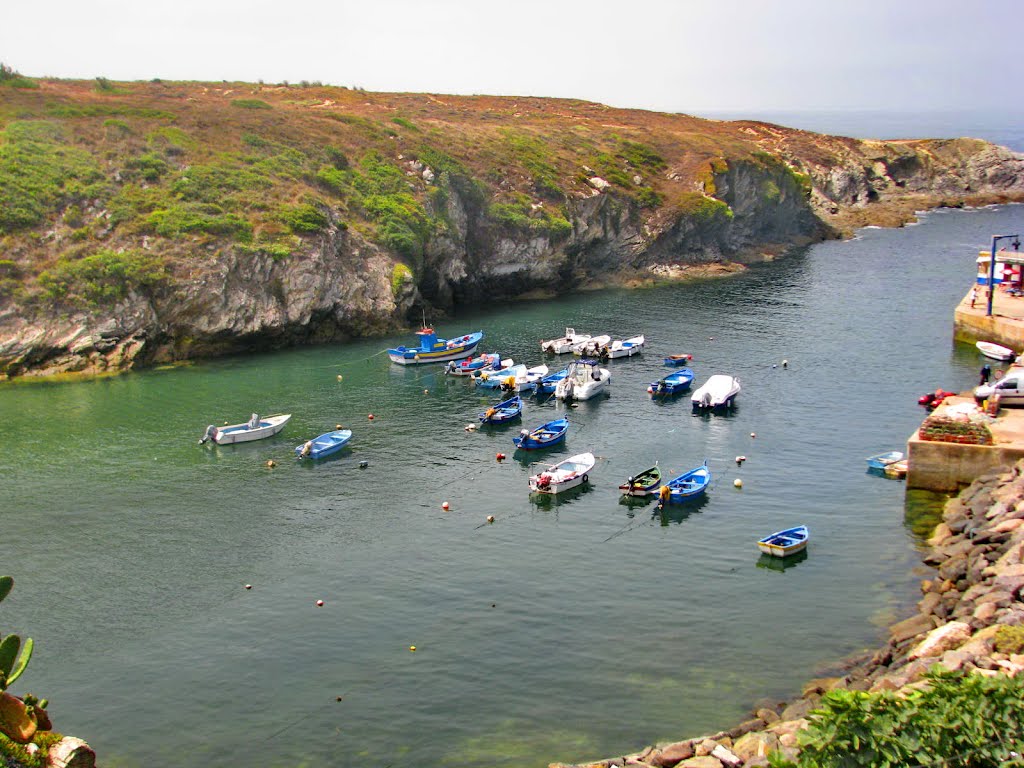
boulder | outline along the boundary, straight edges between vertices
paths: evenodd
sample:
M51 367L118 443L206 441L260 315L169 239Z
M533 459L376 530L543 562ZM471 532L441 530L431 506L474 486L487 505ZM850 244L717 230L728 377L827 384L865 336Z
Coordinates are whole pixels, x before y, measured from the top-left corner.
M714 739L703 739L703 740L695 744L695 754L697 757L710 755L719 744Z
M820 703L820 696L815 695L797 701L785 708L781 714L782 720L787 721L803 719L810 711L818 707Z
M890 629L890 637L894 642L899 643L930 631L936 626L934 617L918 614L895 624Z
M942 604L942 595L936 591L932 591L927 593L918 603L918 609L921 614L926 615L930 615L934 613L937 607Z
M940 522L935 528L927 543L933 548L938 547L945 543L953 534L948 525L944 522Z
M971 617L984 625L990 623L997 611L997 606L991 602L986 602L978 604Z
M708 755L706 756L698 756L685 760L677 765L681 768L722 768L722 765L718 759Z
M767 732L749 733L739 739L732 748L732 752L747 763L754 758L764 757L771 751L779 747L779 738L775 733Z
M845 688L845 678L835 677L829 678L821 678L813 679L803 686L802 693L805 697L810 694L823 694L835 688Z
M681 761L694 756L695 750L691 740L671 744L661 750L649 760L651 764L660 768L671 768L677 765Z
M78 738L65 736L58 742L50 747L46 764L48 768L95 768L95 753L86 742Z
M950 622L931 631L927 636L909 655L910 660L926 657L935 657L940 656L946 651L960 646L971 638L971 628L967 623L955 621Z
M763 707L756 710L755 715L767 724L771 724L780 720L778 713L774 710L766 707Z
M976 656L990 655L993 649L994 641L993 639L998 631L998 626L990 626L977 632L964 644L959 649L961 652Z
M731 751L722 745L717 745L710 755L715 758L726 768L740 768L744 761L739 758Z

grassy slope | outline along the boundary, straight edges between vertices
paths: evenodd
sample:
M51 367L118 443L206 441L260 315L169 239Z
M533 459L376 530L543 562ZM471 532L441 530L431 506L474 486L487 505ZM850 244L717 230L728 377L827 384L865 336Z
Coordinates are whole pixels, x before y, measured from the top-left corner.
M127 288L188 275L197 260L212 259L226 247L290 258L309 249L309 240L333 222L383 246L416 268L426 240L446 226L430 196L439 194L411 163L418 159L437 173L447 170L472 178L493 219L515 226L563 233L568 227L563 206L567 199L591 195L588 177L596 174L613 183L616 192L644 203L654 227L693 207L714 171L737 159L771 163L749 134L749 124L709 121L686 116L617 109L579 101L531 98L378 94L333 87L262 86L242 83L136 82L37 80L34 88L0 86L0 298L30 304L53 300L97 305L119 298ZM791 147L801 132L786 132Z

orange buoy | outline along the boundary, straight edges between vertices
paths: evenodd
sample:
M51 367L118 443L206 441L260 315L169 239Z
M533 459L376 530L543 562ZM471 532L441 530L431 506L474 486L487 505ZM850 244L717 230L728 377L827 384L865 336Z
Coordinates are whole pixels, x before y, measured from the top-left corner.
M276 466L276 462L275 462L271 459L266 462L266 466L269 468L273 468Z
M316 606L318 607L322 607L324 605L324 601L322 599L318 599L316 602Z
M493 515L488 515L486 519L488 523L492 523L496 520L495 519Z
M246 584L245 587L246 590L250 590L252 589L252 585L250 584Z
M443 502L441 506L444 511L448 511L450 508L449 502L445 501L446 502Z
M374 414L371 413L367 415L369 420L373 420L374 418Z
M496 460L500 462L501 461L502 461L506 458L505 454L498 452L500 453L496 453Z

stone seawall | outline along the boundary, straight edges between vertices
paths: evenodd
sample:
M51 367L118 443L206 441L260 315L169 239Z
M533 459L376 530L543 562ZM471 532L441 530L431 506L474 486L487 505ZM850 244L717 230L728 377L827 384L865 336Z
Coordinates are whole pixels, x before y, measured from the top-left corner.
M616 765L661 768L749 768L768 765L768 754L777 751L792 759L799 753L799 735L825 692L839 688L876 692L898 690L919 683L932 665L989 676L1024 674L1024 655L996 652L996 636L1002 626L1024 625L1024 459L1006 471L989 473L977 479L945 507L942 519L929 540L924 562L935 569L933 577L922 581L918 613L891 626L887 642L874 652L864 653L843 663L843 676L808 681L800 698L784 706L757 709L749 720L715 734L652 746L638 753L573 765L554 763L549 768L609 768Z

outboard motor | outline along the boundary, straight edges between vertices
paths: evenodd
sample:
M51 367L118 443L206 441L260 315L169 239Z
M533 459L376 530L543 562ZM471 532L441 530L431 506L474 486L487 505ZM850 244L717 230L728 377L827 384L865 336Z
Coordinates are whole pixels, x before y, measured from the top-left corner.
M211 424L207 428L203 436L199 441L200 445L204 444L210 440L215 438L217 434L217 428Z

